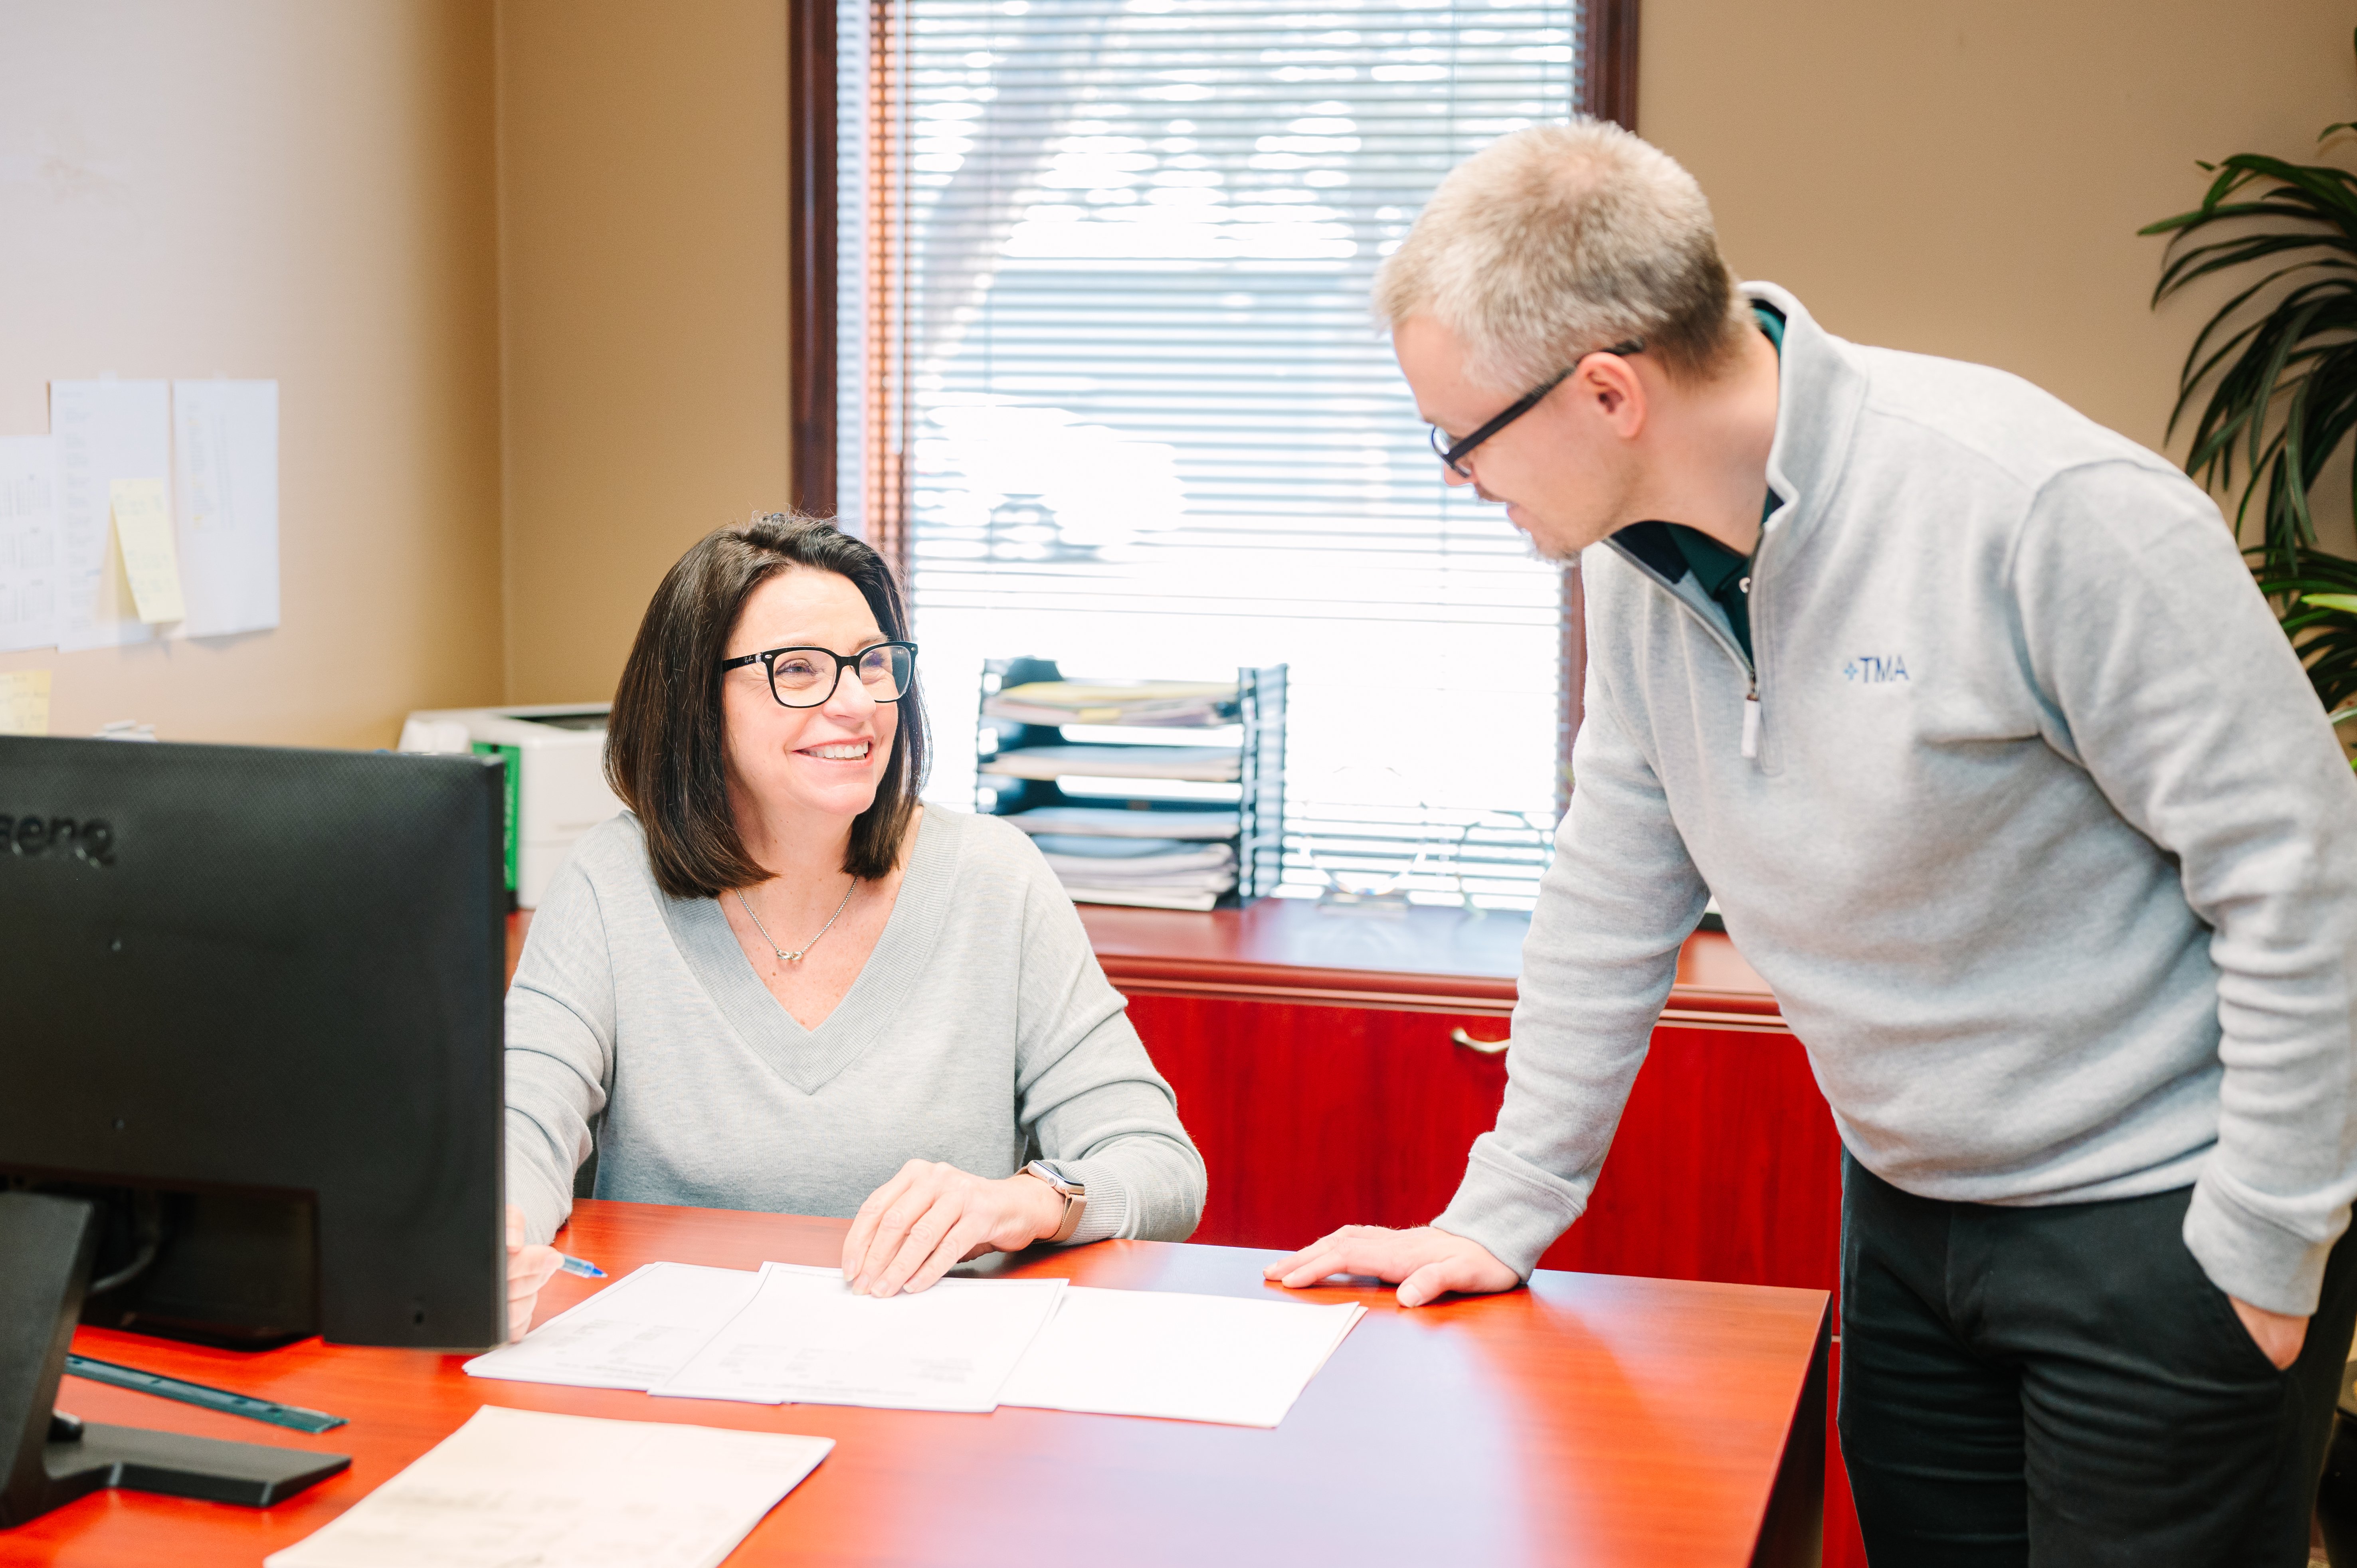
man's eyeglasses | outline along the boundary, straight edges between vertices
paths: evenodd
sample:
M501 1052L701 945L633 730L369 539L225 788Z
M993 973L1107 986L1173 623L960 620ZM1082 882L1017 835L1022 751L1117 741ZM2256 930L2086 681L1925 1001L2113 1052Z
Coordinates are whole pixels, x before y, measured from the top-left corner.
M1462 478L1473 477L1464 461L1477 447L1537 405L1552 391L1577 370L1577 362L1540 385L1452 446L1447 435L1438 426L1430 426L1430 443L1437 456L1451 471ZM1597 351L1624 356L1643 352L1642 340L1633 339Z
M869 699L879 703L896 702L906 693L912 680L918 645L906 641L887 641L871 646L846 656L821 647L794 646L749 654L720 662L721 672L759 662L764 666L774 700L789 708L817 707L830 700L838 688L843 670L853 669Z

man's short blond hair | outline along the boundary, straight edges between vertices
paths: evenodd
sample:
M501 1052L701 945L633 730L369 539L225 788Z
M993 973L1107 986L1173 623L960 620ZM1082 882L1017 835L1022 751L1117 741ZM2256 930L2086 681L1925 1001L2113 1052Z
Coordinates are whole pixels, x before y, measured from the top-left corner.
M1674 378L1705 379L1726 359L1742 318L1736 280L1720 254L1709 206L1695 180L1668 155L1609 122L1584 121L1568 125L1532 127L1502 137L1449 173L1374 281L1374 309L1392 329L1412 316L1429 314L1469 345L1470 379L1502 392L1523 392L1567 369L1587 353L1636 338Z

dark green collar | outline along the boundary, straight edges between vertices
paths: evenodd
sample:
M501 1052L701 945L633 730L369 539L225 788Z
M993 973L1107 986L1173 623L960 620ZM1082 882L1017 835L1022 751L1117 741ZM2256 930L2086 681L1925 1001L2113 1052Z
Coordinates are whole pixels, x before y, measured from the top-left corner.
M1740 555L1698 530L1673 524L1670 534L1687 567L1701 588L1714 598L1721 598L1730 585L1748 570L1749 558Z
M1747 580L1751 562L1702 532L1684 525L1662 524L1684 570L1667 571L1668 562L1653 563L1673 583L1691 573L1698 586L1726 610L1730 628L1748 658L1751 652ZM1760 329L1781 354L1785 317L1772 306L1754 300L1752 309ZM1773 511L1780 499L1771 490L1766 498L1762 521Z

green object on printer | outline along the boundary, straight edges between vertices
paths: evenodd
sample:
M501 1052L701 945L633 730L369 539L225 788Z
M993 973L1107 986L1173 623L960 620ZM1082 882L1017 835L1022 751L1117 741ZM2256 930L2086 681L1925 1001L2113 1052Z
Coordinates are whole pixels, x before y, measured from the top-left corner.
M518 828L522 777L522 754L517 746L490 742L476 741L471 743L471 751L478 756L497 756L504 760L505 825L504 830L506 888L511 893L518 887Z

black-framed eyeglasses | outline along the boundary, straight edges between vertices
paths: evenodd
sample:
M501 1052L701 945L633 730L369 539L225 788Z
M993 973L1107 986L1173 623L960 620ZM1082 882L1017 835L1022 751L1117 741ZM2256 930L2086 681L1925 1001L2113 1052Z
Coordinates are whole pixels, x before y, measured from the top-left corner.
M869 699L879 703L896 702L905 695L912 681L918 647L911 641L887 641L869 646L850 656L815 646L792 646L749 654L720 662L721 672L759 662L764 666L774 700L788 708L817 707L829 701L837 690L843 670L854 670Z
M1463 462L1477 447L1536 406L1552 391L1577 370L1577 362L1538 386L1460 441L1448 446L1447 435L1437 426L1430 427L1429 437L1434 452L1450 470L1462 478L1472 478L1471 470ZM1644 346L1641 339L1631 339L1604 349L1592 351L1624 356L1642 353Z

